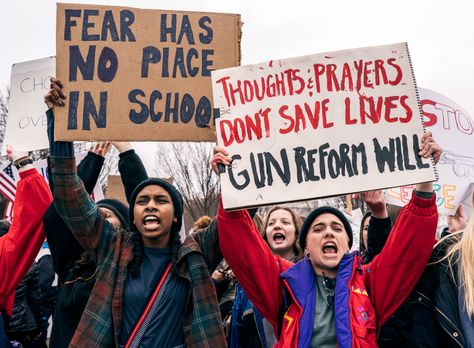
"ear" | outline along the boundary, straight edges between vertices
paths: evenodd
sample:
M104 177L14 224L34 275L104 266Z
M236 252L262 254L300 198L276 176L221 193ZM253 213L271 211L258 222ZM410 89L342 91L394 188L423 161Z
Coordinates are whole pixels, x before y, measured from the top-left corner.
M177 223L178 219L177 221L177 217L174 217L172 221L174 222L172 223Z

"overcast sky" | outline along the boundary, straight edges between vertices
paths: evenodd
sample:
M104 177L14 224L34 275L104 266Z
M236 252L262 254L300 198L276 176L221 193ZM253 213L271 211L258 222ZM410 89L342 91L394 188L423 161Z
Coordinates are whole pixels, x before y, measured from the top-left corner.
M357 0L340 1L302 0L283 1L267 0L175 0L171 1L145 0L99 1L89 0L73 2L118 5L147 8L239 13L244 23L242 43L242 64L255 63L272 59L290 57L342 49L393 43L405 41L409 44L418 85L438 92L455 101L470 114L474 116L474 95L472 85L474 78L473 58L474 54L474 0L417 0L413 1ZM10 70L13 63L55 55L55 0L16 0L2 3L0 14L0 31L2 35L2 53L0 57L0 86L4 87L9 84Z

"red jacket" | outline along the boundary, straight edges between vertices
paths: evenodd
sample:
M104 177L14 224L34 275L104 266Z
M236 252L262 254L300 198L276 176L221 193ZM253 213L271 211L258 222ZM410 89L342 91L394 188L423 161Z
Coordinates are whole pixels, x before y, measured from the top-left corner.
M36 169L31 169L20 173L21 180L17 184L15 200L13 210L14 216L13 221L8 233L0 238L0 309L5 310L10 316L13 308L15 291L19 283L28 270L31 266L45 238L43 230L43 217L52 200L52 198L49 187L44 178L38 173Z
M402 210L382 252L369 264L363 265L359 254L347 254L341 261L336 282L335 297L335 314L336 332L338 347L376 347L377 330L403 302L415 286L430 256L435 239L435 233L438 219L434 196L428 200L420 198L414 194L410 203ZM314 273L309 262L304 259L295 265L283 259L273 256L266 242L262 239L247 211L224 212L221 205L218 215L218 225L220 244L223 254L247 295L264 317L272 323L274 330L278 333L278 325L285 292L290 306L283 315L282 327L277 347L295 347L304 348L310 346L313 326L316 295Z

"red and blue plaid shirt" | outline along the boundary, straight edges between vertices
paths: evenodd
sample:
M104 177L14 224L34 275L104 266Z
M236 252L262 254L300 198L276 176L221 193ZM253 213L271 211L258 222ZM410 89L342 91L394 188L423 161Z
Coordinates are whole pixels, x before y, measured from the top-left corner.
M109 347L118 346L122 316L124 283L126 278L127 266L133 258L132 232L123 230L116 231L105 220L105 215L100 212L85 190L77 173L74 158L55 158L51 159L50 164L54 187L54 201L58 211L81 245L93 255L97 264L97 280L75 334L69 347ZM216 293L210 273L218 264L222 258L219 246L216 220L205 230L188 236L179 249L177 268L178 275L190 281L190 293L187 301L183 326L186 347L201 347L218 348L227 346L222 324Z

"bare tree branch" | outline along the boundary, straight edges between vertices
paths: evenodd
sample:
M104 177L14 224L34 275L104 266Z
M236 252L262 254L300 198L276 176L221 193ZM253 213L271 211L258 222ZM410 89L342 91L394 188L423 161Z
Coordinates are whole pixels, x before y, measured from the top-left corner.
M211 216L215 215L218 203L218 195L220 191L219 178L211 171L210 162L212 155L212 143L158 143L155 160L158 176L165 177L172 177L175 185L183 195L185 209L185 213L194 221L203 215L207 215Z

